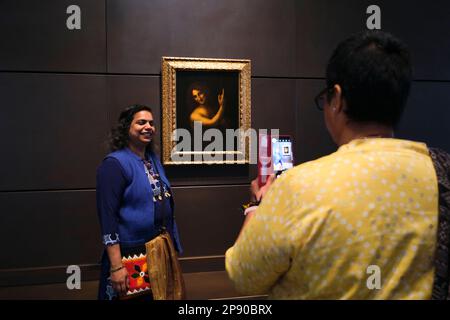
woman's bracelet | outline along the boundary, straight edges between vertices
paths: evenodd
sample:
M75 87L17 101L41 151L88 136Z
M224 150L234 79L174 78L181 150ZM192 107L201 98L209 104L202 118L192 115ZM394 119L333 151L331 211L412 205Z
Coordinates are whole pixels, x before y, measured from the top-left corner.
M114 269L110 269L110 273L114 273L124 268L123 264L122 266L118 267Z

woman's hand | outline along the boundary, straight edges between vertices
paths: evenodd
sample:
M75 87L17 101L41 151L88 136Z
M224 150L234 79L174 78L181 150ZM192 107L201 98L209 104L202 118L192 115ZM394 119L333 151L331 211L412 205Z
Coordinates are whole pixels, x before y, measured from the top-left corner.
M260 188L258 182L258 178L254 179L251 184L251 200L254 201L261 201L264 196L270 188L275 179L275 175L273 174L271 175L270 175L265 184L265 185Z
M123 268L115 272L111 273L110 277L113 288L117 293L121 296L125 295L128 289L129 285L129 281L127 269L124 266Z

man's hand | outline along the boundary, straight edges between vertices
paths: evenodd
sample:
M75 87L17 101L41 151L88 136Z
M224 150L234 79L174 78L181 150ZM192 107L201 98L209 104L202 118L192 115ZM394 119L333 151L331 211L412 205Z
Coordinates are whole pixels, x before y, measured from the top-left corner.
M261 201L264 196L267 192L276 178L274 174L271 174L263 187L260 188L258 182L258 178L254 179L251 184L251 200L254 201Z
M264 186L263 185L260 189L258 183L258 179L254 179L251 183L251 191L252 195L251 197L251 201L261 201L263 197L267 192L275 179L275 175L271 175L268 179ZM253 216L254 212L258 210L248 212L245 219L242 227L237 239L239 239L245 227L248 222Z

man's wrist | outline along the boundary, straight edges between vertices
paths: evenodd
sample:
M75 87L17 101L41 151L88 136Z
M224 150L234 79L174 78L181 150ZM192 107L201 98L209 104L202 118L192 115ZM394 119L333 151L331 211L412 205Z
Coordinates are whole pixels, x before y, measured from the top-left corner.
M260 200L256 201L257 200L253 200L248 203L241 206L241 208L245 215L246 210L250 208L255 207L255 210L258 205L259 205L261 201Z
M246 216L251 213L257 210L258 206L254 205L256 206L251 206L246 209L245 208L244 215L245 216Z

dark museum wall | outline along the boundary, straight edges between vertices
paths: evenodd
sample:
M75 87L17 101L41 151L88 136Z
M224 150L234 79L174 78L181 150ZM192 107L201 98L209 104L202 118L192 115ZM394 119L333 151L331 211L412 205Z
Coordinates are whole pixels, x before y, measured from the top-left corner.
M381 7L382 29L393 33L404 40L412 50L415 67L415 80L406 113L398 131L399 137L423 141L450 151L450 49L450 2L446 0L425 1L242 0L0 0L0 130L2 153L0 167L0 241L3 245L0 263L0 286L66 281L66 265L81 265L84 279L96 279L102 247L95 203L95 170L106 153L105 140L121 109L130 104L140 103L152 106L156 112L157 128L161 129L161 56L252 59L252 128L279 128L281 134L291 134L295 140L295 155L297 164L314 159L335 150L322 121L322 115L314 106L313 98L324 86L325 63L337 43L352 33L366 29L366 8L373 3ZM223 254L232 245L244 219L238 208L248 199L249 182L256 174L255 167L225 165L221 167L202 167L166 168L174 187L177 219L185 252L181 259L184 271L224 270ZM81 8L81 30L68 30L66 8L74 3Z

